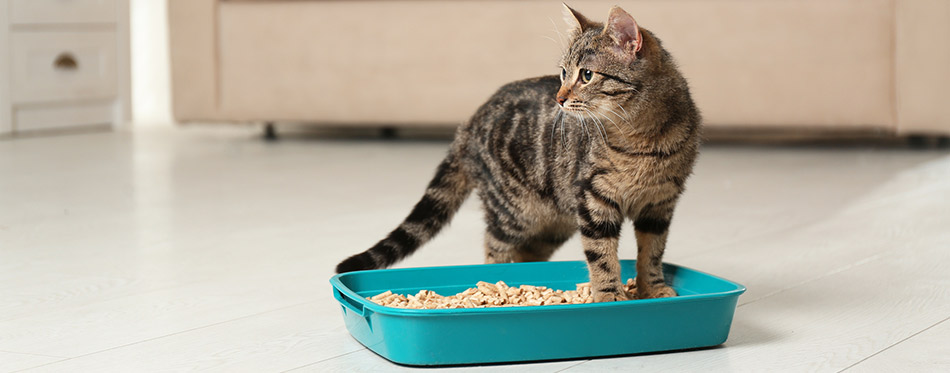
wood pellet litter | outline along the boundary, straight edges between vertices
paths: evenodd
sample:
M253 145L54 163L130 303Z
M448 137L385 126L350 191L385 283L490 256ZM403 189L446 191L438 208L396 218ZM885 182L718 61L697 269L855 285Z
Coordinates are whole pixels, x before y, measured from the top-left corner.
M451 296L443 296L429 290L420 290L416 295L408 295L396 294L389 291L367 298L380 305L398 308L421 309L445 309L468 308L502 307L592 303L590 283L577 284L577 290L556 290L541 286L522 285L518 287L510 287L502 281L493 284L482 281L477 283L475 287ZM636 299L636 287L634 279L630 278L623 287L629 299Z

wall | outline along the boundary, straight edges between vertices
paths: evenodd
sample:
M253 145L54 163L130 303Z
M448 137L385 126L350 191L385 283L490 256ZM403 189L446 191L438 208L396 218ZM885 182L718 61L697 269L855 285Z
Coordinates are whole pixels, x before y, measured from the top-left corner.
M168 41L167 0L130 0L132 96L132 114L134 126L169 126L173 123L170 104L170 77Z

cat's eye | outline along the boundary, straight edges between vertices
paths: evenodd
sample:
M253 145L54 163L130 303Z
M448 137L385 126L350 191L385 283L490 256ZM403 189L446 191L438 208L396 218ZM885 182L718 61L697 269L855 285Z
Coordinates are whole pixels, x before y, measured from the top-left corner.
M582 82L586 84L590 82L593 76L593 72L590 70L586 69L582 71Z
M561 79L562 81L566 80L567 76L566 69L562 68L561 75Z

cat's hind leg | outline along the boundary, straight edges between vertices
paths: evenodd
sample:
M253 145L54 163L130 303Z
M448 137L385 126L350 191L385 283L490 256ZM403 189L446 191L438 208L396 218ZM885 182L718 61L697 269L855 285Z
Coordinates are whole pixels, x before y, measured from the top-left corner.
M568 227L559 229L553 228L546 230L534 235L521 245L516 248L521 262L548 261L556 250L573 235L574 231Z
M525 236L519 232L508 232L503 228L491 222L485 234L485 260L486 264L509 263L521 262L521 255L518 249L526 240Z

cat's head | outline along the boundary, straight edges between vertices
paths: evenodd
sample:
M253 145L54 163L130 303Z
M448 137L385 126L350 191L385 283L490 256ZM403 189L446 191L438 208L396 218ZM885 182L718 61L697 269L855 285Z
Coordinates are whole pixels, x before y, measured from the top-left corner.
M647 30L641 30L634 18L618 6L610 10L606 23L594 23L564 4L564 19L568 23L571 42L560 63L562 84L555 98L562 110L578 116L595 115L606 116L610 111L621 112L621 107L640 91L639 83L646 67L642 60L647 56L649 48L645 48Z

